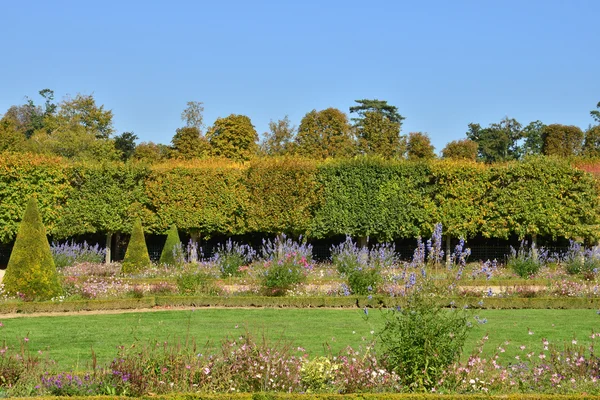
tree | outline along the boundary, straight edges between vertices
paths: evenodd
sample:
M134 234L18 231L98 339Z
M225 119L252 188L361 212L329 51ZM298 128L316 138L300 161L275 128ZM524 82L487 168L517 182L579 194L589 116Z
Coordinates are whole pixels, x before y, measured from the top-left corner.
M28 300L37 299L46 300L60 295L62 290L46 234L46 230L42 222L35 198L31 198L25 211L10 258L3 281L4 288L7 293L15 295L19 293L25 296Z
M547 126L542 130L543 152L546 155L550 155L566 157L580 154L583 145L584 133L579 127L573 126L569 126L558 124L552 124Z
M589 157L600 157L600 125L595 125L597 126L589 127L585 134L585 139L583 147L583 155Z
M164 246L159 260L159 264L163 265L174 266L179 263L178 256L177 252L182 252L182 247L177 227L174 223L168 231L166 241Z
M17 131L14 121L10 119L6 119L2 118L4 119L0 119L0 152L7 151L19 152L24 150L26 146L26 137L21 133Z
M145 267L151 266L151 263L147 248L141 221L138 217L134 222L130 239L122 265L122 273L132 273L141 271Z
M87 132L92 134L98 139L107 139L114 133L113 124L113 114L111 110L104 110L104 105L98 106L93 96L79 94L73 99L68 98L62 101L55 119L49 125L52 131L57 130L72 130L78 127L82 128Z
M598 123L600 123L600 102L598 102L597 106L598 110L594 110L590 111L590 114L594 120Z
M123 132L122 134L115 137L114 141L114 145L117 150L121 152L121 159L126 162L133 154L135 150L136 146L135 141L139 138L132 132Z
M207 140L201 133L198 128L194 126L190 126L177 129L175 134L172 139L173 150L170 155L171 157L184 159L203 158L209 155L211 149L210 144Z
M287 114L283 119L276 121L269 121L269 132L265 133L265 139L261 147L265 154L273 156L278 156L292 153L294 145L294 137L297 130L295 126L292 126Z
M204 127L203 120L203 116L204 108L202 102L194 101L188 101L187 104L187 108L182 112L181 117L182 121L184 121L187 127L192 127L196 128L201 133Z
M522 136L522 126L517 120L506 117L499 123L493 123L487 128L483 128L478 124L473 123L469 124L469 129L466 134L468 139L475 141L478 145L478 156L482 161L491 162L505 161L519 158L519 147L517 142Z
M360 105L350 107L350 113L357 113L360 117L352 119L358 140L359 151L363 154L377 154L387 158L399 158L405 153L405 143L404 138L400 135L402 120L406 119L399 114L396 107L387 104L387 101L362 99L364 100L355 100Z
M207 137L209 141L214 155L223 157L238 161L246 161L256 155L258 148L257 142L258 135L248 116L232 114L227 117L217 119L212 127L207 131Z
M330 108L320 111L313 110L305 115L301 121L296 138L297 154L313 158L322 159L333 157L347 157L355 154L355 143L352 136L352 129L345 114L338 109L333 108Z
M398 113L397 107L393 106L387 104L387 101L385 101L374 99L370 100L366 99L356 100L354 101L360 105L350 107L350 114L355 112L359 114L359 118L352 118L358 124L364 117L367 112L375 112L384 116L390 121L396 123L401 124L405 118Z
M523 156L538 155L542 154L543 143L542 132L546 125L541 122L542 121L537 120L530 123L523 129L522 133L525 140L521 148L520 155Z
M156 144L152 142L143 142L137 145L132 156L134 159L146 162L151 164L159 162L169 157L170 153L170 150L168 146L163 144Z
M409 160L427 160L435 158L434 146L431 144L429 136L425 133L419 132L410 132L407 145L407 156Z
M27 97L27 104L16 106L11 106L3 116L2 121L11 121L16 131L29 138L37 131L43 129L48 130L48 120L54 116L57 109L57 105L53 103L54 97L54 92L49 89L44 89L38 92L45 101L44 107L35 105L33 100Z
M477 157L477 150L478 146L477 143L469 139L450 141L442 151L442 157L446 159L459 159L466 160L475 161Z

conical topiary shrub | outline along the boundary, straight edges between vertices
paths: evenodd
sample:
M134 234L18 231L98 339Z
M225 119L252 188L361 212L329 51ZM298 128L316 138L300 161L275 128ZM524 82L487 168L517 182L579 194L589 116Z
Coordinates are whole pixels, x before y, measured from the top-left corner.
M142 225L140 219L138 219L134 222L131 236L122 265L122 273L132 273L137 272L151 265L151 263L148 252L145 239Z
M62 289L46 234L46 230L42 222L35 198L30 198L19 228L16 239L3 280L4 290L11 295L19 294L27 300L39 299L43 300L62 295Z
M178 230L175 224L173 224L168 231L167 238L160 257L159 262L161 265L175 266L181 263L182 249L181 242L179 237Z

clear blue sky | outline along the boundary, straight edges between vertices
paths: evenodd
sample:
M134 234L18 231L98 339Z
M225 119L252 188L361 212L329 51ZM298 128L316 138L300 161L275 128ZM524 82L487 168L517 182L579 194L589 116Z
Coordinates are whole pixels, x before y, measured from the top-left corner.
M335 107L347 112L357 98L379 98L397 106L404 117L403 133L414 131L428 132L438 152L451 140L464 138L468 123L477 122L485 126L506 116L518 119L524 125L534 120L587 127L592 121L588 114L600 100L600 60L598 23L600 0L442 1L317 1L313 0L193 1L0 1L0 113L29 96L40 102L37 92L46 87L54 90L58 100L68 94L93 94L97 101L113 111L117 132L132 131L143 141L169 143L176 129L181 126L180 115L188 100L204 101L206 125L232 113L249 115L259 133L267 130L269 120L289 116L296 126L307 111Z

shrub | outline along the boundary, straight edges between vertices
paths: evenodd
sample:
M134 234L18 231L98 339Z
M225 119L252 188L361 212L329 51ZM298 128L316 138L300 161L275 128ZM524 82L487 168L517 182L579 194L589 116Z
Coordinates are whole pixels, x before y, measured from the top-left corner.
M151 264L146 244L141 220L138 219L134 222L131 236L123 262L123 266L122 273L133 273L138 272L144 268L150 266Z
M208 294L217 294L218 290L213 283L213 277L205 273L189 271L186 271L177 276L176 283L179 293L187 295Z
M220 244L217 248L214 255L213 260L218 267L223 278L242 275L243 270L241 268L251 263L256 253L254 249L248 245L241 245L229 239L224 245Z
M376 291L382 280L381 275L382 268L389 268L397 263L394 246L387 244L378 245L370 250L365 247L360 248L348 236L344 242L338 246L331 247L332 257L332 262L340 274L346 277L348 286L353 294L365 295Z
M263 241L263 245L261 250L264 261L264 270L261 279L261 283L266 295L279 296L284 295L288 290L305 281L307 272L313 268L312 259L312 246L304 243L295 242L290 239L287 239L285 235L280 235L272 241Z
M307 393L316 392L321 392L325 391L329 388L330 392L333 389L332 384L335 379L335 373L339 366L331 361L328 357L320 356L303 363L300 371L301 375L301 382L306 390Z
M101 248L97 243L95 246L88 245L84 240L83 244L78 244L73 241L69 242L68 241L62 244L56 243L51 244L51 249L55 265L59 269L72 266L77 263L102 263L105 257L105 249Z
M565 269L570 275L582 274L587 279L593 279L594 275L600 271L600 254L597 249L587 249L579 243L570 240L570 246L563 258L563 261L565 265Z
M389 310L385 320L384 327L379 333L382 351L389 369L397 374L404 385L408 386L414 390L429 390L434 387L443 373L444 369L459 359L466 339L468 328L467 320L469 315L465 309L444 309L439 304L439 295L444 295L430 281L426 281L412 288L406 296L406 302L404 307Z
M3 281L5 292L15 295L19 294L26 299L48 299L58 296L63 292L46 235L46 231L41 219L35 198L31 198L27 205L8 264Z
M543 249L540 253L534 246L527 248L527 242L522 242L517 252L511 245L511 254L510 254L506 265L522 278L527 278L536 275L539 271L543 264L545 259Z
M166 241L164 246L159 260L159 264L163 265L174 266L181 264L181 259L183 258L181 241L180 240L177 228L174 223L170 228L167 235Z

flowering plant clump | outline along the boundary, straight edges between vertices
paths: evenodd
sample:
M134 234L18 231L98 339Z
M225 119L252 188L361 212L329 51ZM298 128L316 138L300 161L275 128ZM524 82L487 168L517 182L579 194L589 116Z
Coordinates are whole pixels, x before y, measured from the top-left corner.
M596 247L594 248L586 248L581 244L571 240L569 248L562 258L562 261L568 274L573 275L579 274L583 275L584 279L593 280L600 270L600 249Z
M61 244L54 241L51 246L51 250L55 265L59 269L73 265L77 263L89 262L90 263L100 263L105 259L106 250L97 244L93 246L84 241L81 245L72 241L68 241Z
M242 245L229 239L224 245L222 244L218 245L212 260L220 269L221 275L223 277L241 276L249 264L251 264L256 255L256 251L248 245Z
M280 235L273 240L263 240L263 244L261 249L263 269L261 279L261 285L266 295L277 296L281 296L298 284L305 282L308 272L314 268L314 264L312 258L312 246L302 242L296 242L288 238L284 235Z

